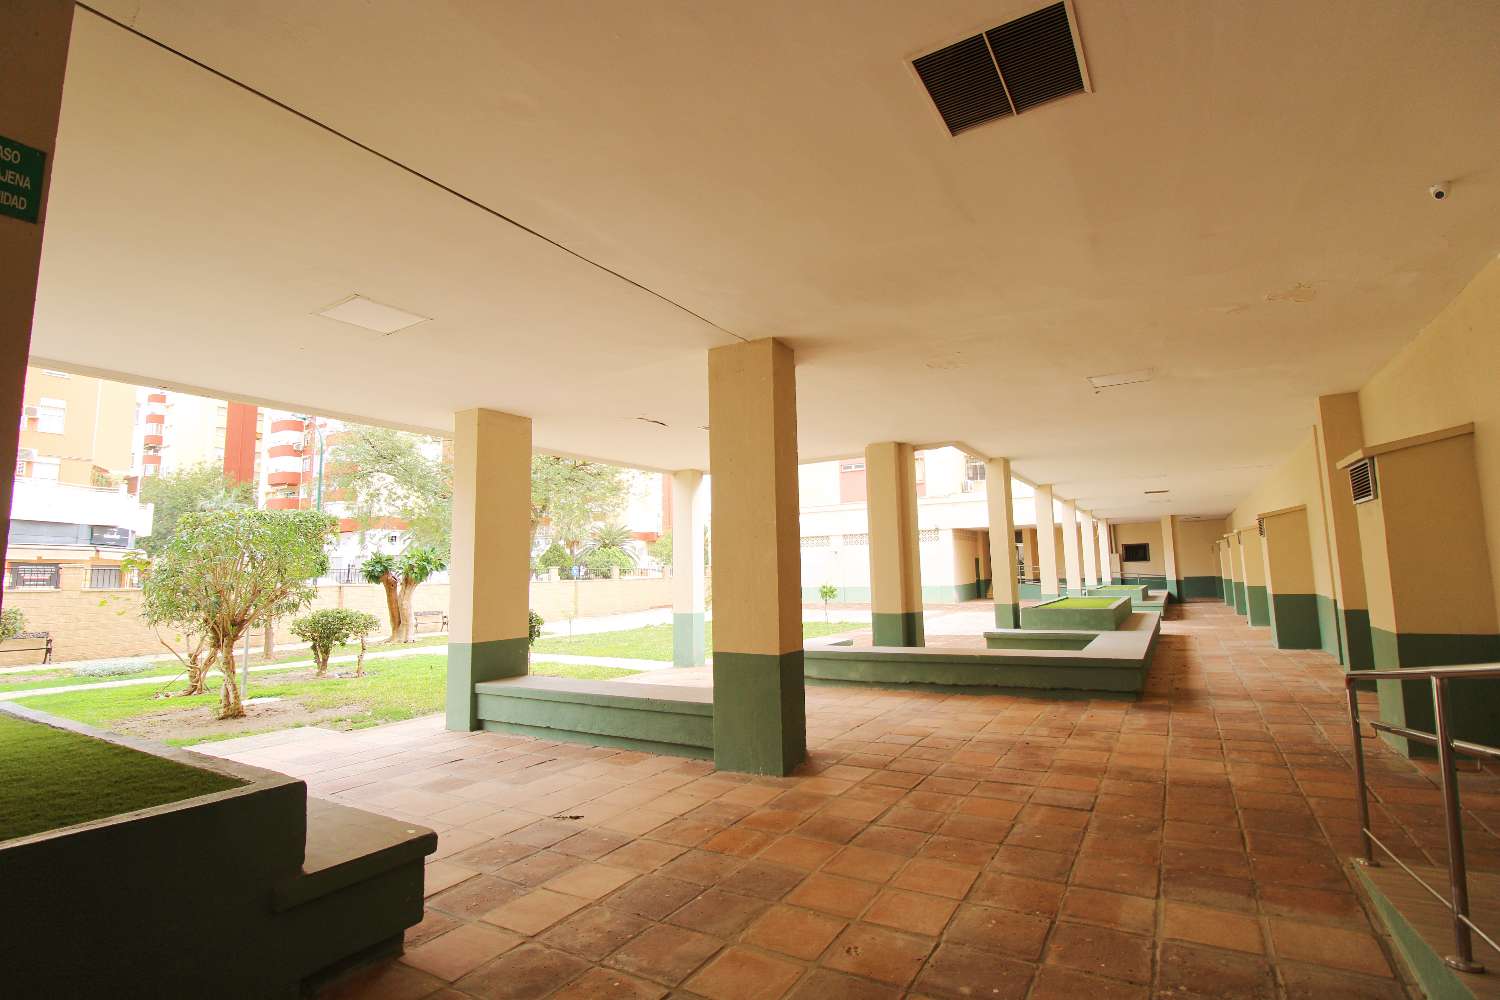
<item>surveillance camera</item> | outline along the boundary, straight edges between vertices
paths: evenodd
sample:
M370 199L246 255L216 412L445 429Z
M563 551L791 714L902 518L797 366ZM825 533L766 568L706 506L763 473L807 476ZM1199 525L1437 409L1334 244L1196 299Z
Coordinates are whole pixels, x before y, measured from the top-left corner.
M1449 192L1449 182L1440 182L1429 187L1429 193L1434 200L1442 200L1446 198Z

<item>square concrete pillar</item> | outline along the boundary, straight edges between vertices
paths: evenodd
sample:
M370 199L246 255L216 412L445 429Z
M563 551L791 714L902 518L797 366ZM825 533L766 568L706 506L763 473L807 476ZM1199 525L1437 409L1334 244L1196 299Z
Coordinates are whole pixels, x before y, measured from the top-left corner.
M1346 474L1337 469L1338 461L1364 447L1362 417L1357 391L1318 397L1316 404L1315 444L1318 473L1322 478L1322 500L1333 587L1332 608L1320 601L1321 629L1338 635L1338 656L1347 669L1369 669L1374 665L1369 606L1366 591L1359 526Z
M1306 506L1299 505L1261 514L1258 519L1263 528L1262 553L1273 640L1279 649L1319 649L1322 643L1316 588L1311 554L1312 546Z
M1035 488L1034 502L1038 555L1038 571L1040 579L1040 592L1043 598L1059 596L1059 557L1057 545L1052 486L1040 485Z
M1248 611L1245 579L1243 569L1243 560L1238 533L1231 531L1224 539L1230 582L1230 604L1239 615L1246 616Z
M529 633L531 419L492 410L472 409L455 414L448 663L447 686L447 729L465 731L480 728L474 684L528 673Z
M709 352L710 462L712 515L714 520L714 618L713 651L715 764L719 769L778 775L789 774L806 756L795 379L793 351L777 341L768 339L713 349Z
M1174 599L1180 600L1180 575L1177 563L1176 550L1175 515L1162 515L1160 522L1165 577L1169 600Z
M1075 501L1065 499L1062 503L1061 527L1067 591L1071 594L1081 593L1083 586L1079 529Z
M924 646L924 637L914 448L908 443L886 442L868 445L865 452L873 643L879 646Z
M1111 559L1111 549L1109 537L1109 525L1107 521L1100 519L1096 521L1097 538L1096 545L1100 562L1100 574L1102 582L1107 585L1114 583Z
M1241 561L1241 575L1244 581L1246 597L1245 613L1250 626L1270 626L1270 617L1261 540L1257 526L1236 531Z
M1235 606L1235 591L1229 547L1227 537L1222 537L1216 542L1215 546L1221 570L1221 584L1224 603L1232 608Z
M1474 446L1474 425L1468 424L1361 449L1337 463L1343 471L1356 462L1372 460L1373 497L1356 506L1375 668L1380 670L1500 661L1500 632L1486 536L1486 522ZM1500 729L1500 694L1492 681L1452 680L1448 700L1453 733L1460 738L1493 744ZM1430 682L1377 681L1382 720L1432 733L1434 720ZM1427 755L1426 747L1408 746L1403 738L1384 737L1400 750ZM1344 490L1350 489L1346 470Z
M986 486L989 526L988 537L996 627L1018 629L1020 604L1010 465L1007 458L996 458L986 462Z
M0 136L0 164L25 178L15 186L18 201L0 220L0 343L0 455L8 456L0 473L0 524L9 524L16 464L9 457L17 455L25 381L53 156L74 7L70 0L32 0L4 5L4 32L0 36ZM7 535L0 531L0 566L4 565Z
M1079 511L1079 533L1084 585L1088 587L1097 587L1100 583L1098 564L1098 549L1094 543L1096 535L1094 518L1086 512Z
M673 666L700 666L706 664L705 631L705 569L703 472L696 470L682 470L672 475L673 651Z

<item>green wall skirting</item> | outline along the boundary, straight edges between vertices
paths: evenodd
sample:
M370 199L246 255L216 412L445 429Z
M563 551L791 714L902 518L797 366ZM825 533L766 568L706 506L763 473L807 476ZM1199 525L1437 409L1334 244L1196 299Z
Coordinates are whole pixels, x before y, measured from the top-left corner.
M1270 612L1266 586L1248 585L1247 590L1248 624L1252 626L1266 626L1270 624Z
M1308 594L1273 594L1270 599L1271 621L1273 640L1279 649L1321 649L1323 645L1319 616L1319 596Z
M923 615L921 611L896 613L880 612L872 613L872 644L879 646L924 646L924 628Z
M1228 578L1220 577L1220 592L1225 604L1230 607L1234 607L1234 587L1232 581Z
M1019 604L1007 604L995 603L995 620L997 628L1018 628L1020 608Z
M1246 617L1248 609L1246 589L1243 581L1234 581L1233 587L1234 593L1234 608L1237 613Z
M1179 579L1176 594L1180 600L1211 598L1222 598L1222 582L1219 577L1205 576L1192 576Z
M1471 664L1500 661L1500 635L1460 635L1396 633L1373 626L1370 631L1375 668L1381 670L1416 667ZM1447 683L1447 699L1453 733L1458 738L1493 744L1500 729L1500 691L1494 683L1480 680L1452 680ZM1382 719L1387 722L1429 732L1434 730L1434 713L1431 681L1425 680L1376 682ZM1415 756L1434 756L1432 748L1412 744L1402 738L1381 734L1396 750Z
M802 649L777 655L744 653L715 650L713 658L714 708L713 748L717 769L785 776L806 757L805 704Z
M446 728L455 731L470 731L478 728L479 720L474 685L482 682L523 675L528 672L530 643L527 637L474 643L449 642L446 682Z
M673 613L673 666L701 666L707 662L705 640L705 615L700 613Z
M1341 641L1343 646L1341 660L1351 670L1373 669L1374 664L1369 613L1367 609L1346 609L1341 609Z
M1336 658L1340 664L1348 666L1341 649L1341 635L1339 607L1333 598L1317 593L1316 597L1321 643L1320 648Z

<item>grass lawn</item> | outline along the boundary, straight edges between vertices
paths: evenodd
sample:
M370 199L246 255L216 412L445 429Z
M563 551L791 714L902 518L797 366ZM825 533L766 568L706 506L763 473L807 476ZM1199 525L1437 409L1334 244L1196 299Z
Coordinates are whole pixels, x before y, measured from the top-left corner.
M533 652L589 656L605 656L668 661L672 660L673 628L668 624L646 626L629 630L596 633L573 636L545 636L534 643ZM866 623L804 621L803 628L804 638L820 637L866 627ZM706 648L712 649L712 621L705 624Z
M0 715L0 841L180 800L236 786L239 782L224 776L53 727Z
M64 692L18 699L18 704L94 726L145 735L178 745L242 736L308 724L344 729L363 728L443 711L447 658L446 652L366 662L366 677L334 677L340 666L333 664L327 677L315 680L306 669L250 675L249 697L278 700L273 703L247 705L250 719L221 723L210 719L223 678L216 671L210 678L208 695L157 699L158 684ZM637 673L628 669L534 663L533 674L603 680Z

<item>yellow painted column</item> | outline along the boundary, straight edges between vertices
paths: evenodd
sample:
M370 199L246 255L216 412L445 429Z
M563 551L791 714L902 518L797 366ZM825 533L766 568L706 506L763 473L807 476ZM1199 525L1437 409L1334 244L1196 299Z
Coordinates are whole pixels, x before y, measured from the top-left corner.
M1180 580L1175 549L1176 544L1175 531L1175 517L1171 515L1163 515L1160 520L1160 527L1164 560L1164 571L1169 599L1180 599Z
M1113 570L1110 557L1111 553L1109 538L1109 525L1107 521L1100 519L1095 522L1097 539L1094 543L1097 548L1100 568L1100 578L1105 585L1113 584Z
M1071 594L1081 593L1083 586L1079 533L1075 500L1066 500L1061 503L1062 508L1061 525L1067 591Z
M1337 629L1340 659L1348 669L1371 669L1374 665L1370 617L1357 515L1346 474L1338 469L1339 461L1363 447L1363 428L1358 392L1320 396L1316 403L1317 421L1315 429L1319 474L1324 478L1322 496L1334 594L1332 608L1319 607L1321 627Z
M1233 607L1239 615L1247 615L1247 604L1243 566L1243 559L1238 532L1231 532L1225 536L1225 540L1233 597Z
M1229 545L1226 536L1220 538L1216 543L1216 548L1221 568L1221 575L1224 603L1231 607L1235 607L1235 595L1234 580L1231 565Z
M887 442L867 445L865 453L873 643L878 646L923 646L924 638L914 449L909 443Z
M74 6L71 0L27 0L3 5L4 32L0 32L0 172L14 172L15 180L4 185L8 207L0 208L0 352L0 455L7 456L0 471L0 524L9 524L17 450L46 209ZM4 565L7 535L0 531L0 566Z
M1098 550L1095 544L1096 531L1094 518L1089 513L1079 511L1079 530L1084 584L1089 587L1098 587L1100 582L1098 567Z
M1321 649L1321 632L1316 601L1316 587L1311 555L1312 545L1306 507L1300 505L1260 514L1265 532L1262 542L1262 552L1273 639L1278 648Z
M710 463L712 516L714 520L714 605L713 656L715 764L722 770L788 775L806 756L795 379L793 351L777 341L768 339L713 349L709 353Z
M481 728L475 684L528 673L529 658L529 613L532 420L494 410L472 409L455 413L448 662L447 683L447 728L464 731Z
M1035 512L1040 584L1040 592L1043 597L1054 597L1059 595L1059 568L1052 487L1039 485L1035 489Z
M994 601L996 626L1000 628L1018 628L1020 604L1016 550L1010 463L1007 458L989 459L986 464L986 485L989 525L989 558L992 569L992 596Z
M672 481L673 662L675 666L701 666L706 662L705 633L705 565L703 472L696 470L684 470L673 473Z
M1034 525L1022 529L1023 541L1023 550L1022 554L1024 573L1026 580L1039 579L1039 559L1038 534L1036 526Z
M1241 574L1245 584L1246 598L1246 611L1248 622L1251 626L1270 626L1270 610L1265 576L1262 540L1257 527L1250 527L1237 532L1241 561Z

